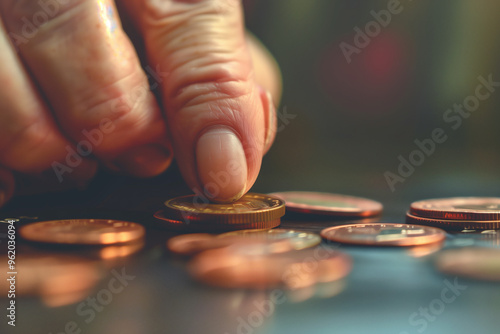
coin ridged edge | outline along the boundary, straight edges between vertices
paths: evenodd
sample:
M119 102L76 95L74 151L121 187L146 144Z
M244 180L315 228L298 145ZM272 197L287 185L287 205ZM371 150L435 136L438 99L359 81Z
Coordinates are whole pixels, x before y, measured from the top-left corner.
M420 203L458 200L470 200L487 199L489 198L477 197L452 197L454 198L431 199L413 202L410 206L410 214L418 217L434 219L455 220L490 221L500 220L500 213L484 212L468 212L456 210L457 211L452 211L445 209L440 209L436 208L432 209L427 209L419 207Z
M169 200L164 203L165 205L164 212L173 220L180 220L182 221L187 219L193 221L206 223L210 222L213 223L231 225L235 224L236 225L258 223L269 221L273 221L282 217L285 213L285 204L283 200L274 196L253 194L254 193L249 193L250 196L269 197L274 200L279 201L279 205L273 208L263 209L261 211L244 213L216 213L204 212L186 211L169 205L169 202L181 198L193 198L197 195L190 195L174 198Z
M500 229L500 221L478 221L456 220L435 219L417 216L413 215L409 212L407 212L406 217L406 222L410 224L417 224L438 227L446 229L455 230L471 229L472 230L493 230Z
M262 222L247 223L241 224L219 224L211 222L204 222L194 221L189 223L189 224L183 221L172 220L162 216L162 210L155 213L154 218L163 226L168 229L169 228L173 230L184 231L203 231L214 232L233 231L251 229L261 229L266 230L271 229L277 227L281 224L281 220L279 218L274 220Z

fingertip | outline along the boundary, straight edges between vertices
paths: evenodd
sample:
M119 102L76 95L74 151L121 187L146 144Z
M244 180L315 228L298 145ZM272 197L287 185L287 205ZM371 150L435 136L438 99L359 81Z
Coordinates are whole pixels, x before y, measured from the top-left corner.
M225 126L216 126L208 129L202 134L198 140L196 148L196 156L198 175L203 187L204 194L211 200L215 202L228 203L233 202L242 197L247 188L248 168L244 150L240 140L233 130Z

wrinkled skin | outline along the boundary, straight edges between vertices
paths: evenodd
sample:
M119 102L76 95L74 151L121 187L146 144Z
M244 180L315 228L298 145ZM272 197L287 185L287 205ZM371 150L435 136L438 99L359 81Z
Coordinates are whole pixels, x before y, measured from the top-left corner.
M168 168L175 157L186 182L197 193L203 193L215 201L230 202L240 197L250 189L258 175L262 158L272 143L276 130L275 104L279 100L281 85L279 70L271 56L257 40L245 32L240 0L123 0L119 1L121 18L112 0L0 0L1 23L0 28L0 194L0 207L14 195L19 176L34 192L83 186L93 178L99 166L138 177L156 176ZM130 24L134 33L134 43L121 26ZM144 55L148 65L142 68L138 55Z

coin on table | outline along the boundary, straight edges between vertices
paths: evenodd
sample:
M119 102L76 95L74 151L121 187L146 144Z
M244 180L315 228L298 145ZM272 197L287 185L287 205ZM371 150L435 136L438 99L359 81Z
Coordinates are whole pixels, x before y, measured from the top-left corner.
M284 203L281 199L271 196L252 193L248 193L237 201L229 204L209 203L200 200L199 196L195 195L184 196L171 199L165 202L165 208L164 213L166 217L175 221L185 221L211 223L219 225L239 225L261 223L279 220L285 213L285 207Z
M190 262L190 272L195 279L209 285L227 288L251 288L264 289L281 286L291 289L299 289L313 285L318 282L324 282L343 278L350 272L351 261L349 256L333 250L328 254L318 257L314 250L301 251L290 253L285 253L268 256L261 256L241 255L226 249L203 251Z
M313 247L317 245L321 242L321 237L314 233L295 230L287 229L272 229L268 230L244 230L225 233L220 235L219 238L230 237L241 237L241 238L266 241L286 240L292 246L290 247L296 250L300 250Z
M442 230L437 228L425 226L401 224L381 223L372 223L370 224L355 224L336 226L324 229L321 233L322 237L331 241L348 244L375 246L414 246L442 242L446 239L446 233Z
M484 221L462 220L458 220L436 219L417 216L413 215L409 212L406 215L406 222L410 224L417 224L433 226L440 227L449 230L461 230L465 229L476 230L491 230L500 229L500 221Z
M219 232L250 229L270 229L279 226L281 222L280 218L273 220L261 222L238 224L217 224L216 222L212 222L181 220L175 220L171 219L165 214L164 210L159 210L153 215L161 225L159 225L168 229L183 232Z
M454 198L433 199L418 201L411 204L409 214L425 218L453 220L493 221L500 221L500 198L476 197L458 197Z
M359 217L364 217L373 216L381 214L383 207L381 203L368 199L350 196L317 192L277 192L269 194L279 198L286 202L286 208L290 211L320 215Z
M94 245L104 245L124 243L138 240L144 237L145 233L145 228L141 225L136 223L116 220L96 219L69 219L65 220L59 220L39 222L20 227L20 235L24 238L31 241L48 243L69 244Z
M187 256L197 254L203 251L220 248L231 247L236 251L243 252L247 250L252 253L258 252L266 254L272 254L290 251L294 249L288 239L247 238L242 235L230 235L226 237L218 237L215 235L203 233L195 233L176 236L168 240L167 245L169 250L179 255L183 255Z
M461 276L474 279L489 281L500 281L500 249L490 248L462 248L460 249L446 250L437 255L435 264L437 269L441 272L448 275Z

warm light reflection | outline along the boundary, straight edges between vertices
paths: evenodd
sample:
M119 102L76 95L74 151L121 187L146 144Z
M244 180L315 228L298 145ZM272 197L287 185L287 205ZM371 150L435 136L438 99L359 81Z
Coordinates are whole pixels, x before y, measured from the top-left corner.
M131 255L141 250L144 246L144 242L137 242L135 243L116 246L108 246L100 249L99 253L99 257L103 260L111 260L126 257Z
M444 243L434 243L436 244L432 244L414 247L409 248L407 251L410 256L416 258L427 256L434 253L438 251L443 247Z
M100 21L106 26L106 30L110 33L113 33L117 27L117 23L115 18L114 15L114 9L110 2L105 0L103 0L98 1L98 2Z

